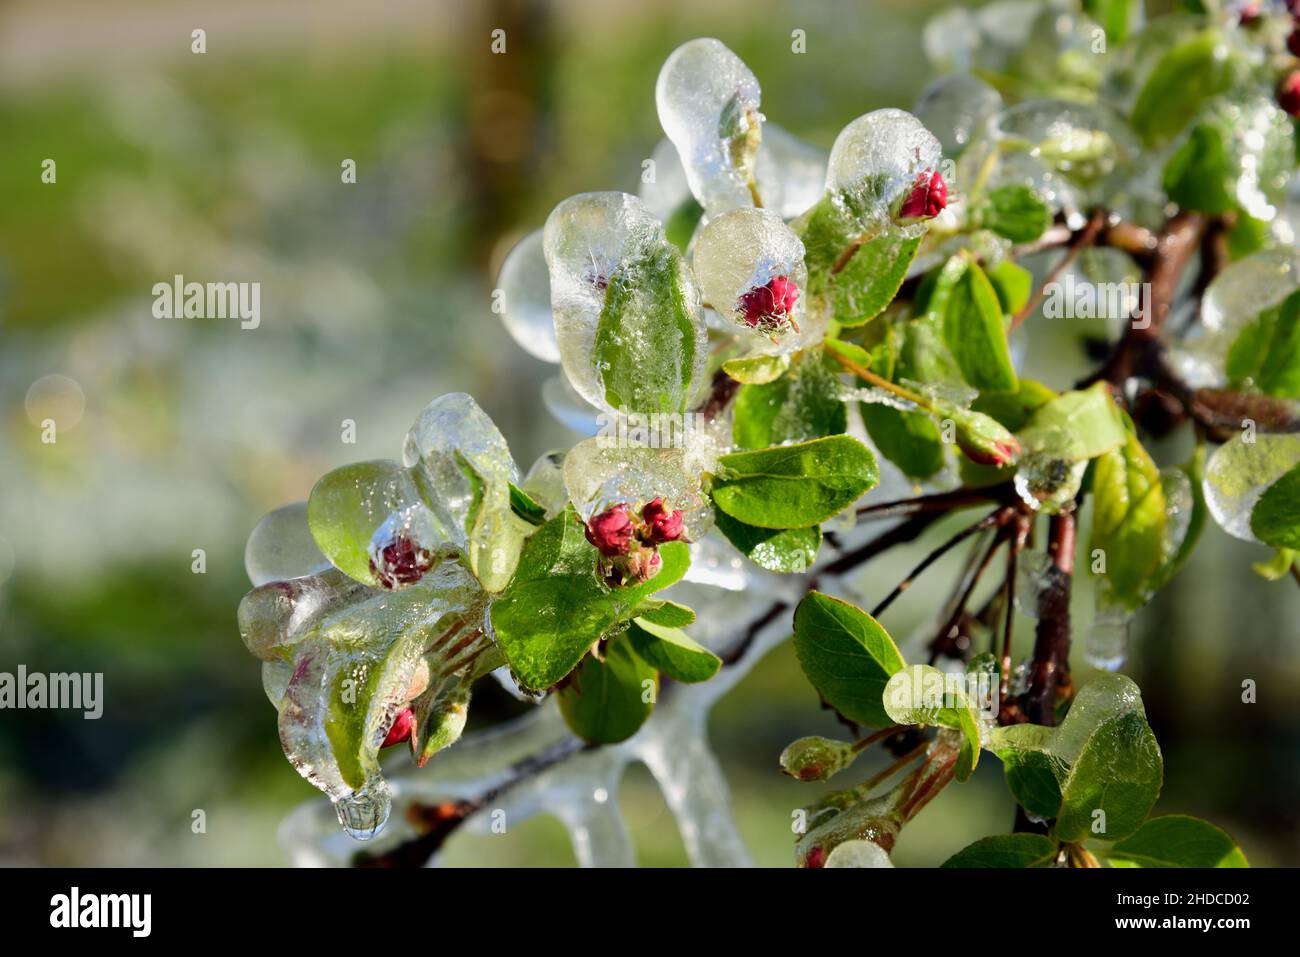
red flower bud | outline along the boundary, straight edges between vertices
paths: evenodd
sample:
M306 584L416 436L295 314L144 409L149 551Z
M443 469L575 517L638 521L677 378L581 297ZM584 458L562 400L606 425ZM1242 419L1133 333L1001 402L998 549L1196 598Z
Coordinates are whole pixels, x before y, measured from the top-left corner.
M1293 56L1300 57L1300 26L1296 26L1288 36L1287 41L1287 48Z
M381 587L392 589L419 581L435 562L432 552L418 546L406 535L398 535L381 549L377 558L372 557L369 564L370 571L376 576Z
M408 707L399 712L381 746L385 748L399 744L409 739L415 727L415 717L412 709Z
M1261 12L1259 4L1255 2L1244 4L1238 14L1238 21L1241 26L1248 27L1253 26L1261 19Z
M1300 71L1294 71L1284 78L1277 90L1277 102L1282 109L1293 117L1300 118Z
M902 220L917 220L934 218L947 207L948 190L946 183L936 169L931 173L924 172L919 175L910 194L901 206L898 216Z
M662 559L656 548L641 548L632 554L627 563L626 573L629 580L636 583L642 583L654 577L659 571L662 565Z
M808 868L823 868L827 854L821 846L815 846L809 850L805 860L805 866Z
M785 276L776 276L764 285L750 290L740 297L740 305L744 311L744 321L749 327L754 328L778 325L788 317L800 294L797 284Z
M627 554L629 549L634 529L627 505L621 503L590 519L584 528L587 539L603 556L612 557Z
M684 527L681 510L669 510L664 506L661 498L656 498L643 507L642 517L647 524L646 539L649 543L655 545L678 540L682 535Z

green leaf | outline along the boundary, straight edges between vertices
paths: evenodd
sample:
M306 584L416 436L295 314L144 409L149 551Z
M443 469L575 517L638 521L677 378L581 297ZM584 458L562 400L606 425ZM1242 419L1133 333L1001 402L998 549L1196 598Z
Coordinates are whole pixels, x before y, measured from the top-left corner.
M886 685L882 697L884 707L890 719L898 725L939 726L960 731L964 737L955 772L956 779L960 782L967 780L977 765L981 746L978 718L964 690L963 676L958 674L949 676L930 665L915 664L903 668L892 675Z
M715 514L715 526L739 551L760 567L776 573L802 573L813 566L821 541L821 532L819 526L778 530L747 525L719 510Z
M1007 391L1017 389L1017 377L1009 354L1001 304L991 283L977 263L969 261L949 294L944 308L943 329L944 339L956 360L967 383L979 390Z
M592 358L601 376L607 402L616 409L628 412L683 412L689 403L696 347L693 317L695 306L689 299L686 265L677 249L665 242L650 245L640 257L622 262L608 279L605 303L598 320ZM627 348L626 343L635 341L639 346L634 350Z
M1130 27L1134 21L1134 7L1141 4L1133 0L1084 0L1083 9L1105 32L1107 40L1111 43L1118 44L1124 41L1130 33Z
M703 682L713 677L721 667L721 661L715 654L696 642L678 628L658 625L644 618L634 619L628 634L637 653L644 661L673 680L685 683Z
M1186 815L1168 815L1149 819L1132 835L1098 852L1111 861L1121 861L1145 868L1239 868L1250 867L1246 857L1228 834L1208 822Z
M577 670L572 679L557 695L560 711L571 730L585 741L595 744L612 744L631 738L652 712L658 692L658 677L654 668L640 658L627 640L619 639L607 645L603 662L589 655Z
M1052 224L1052 213L1046 202L1028 185L1021 183L1008 183L990 190L980 204L977 217L982 226L1016 243L1027 243L1038 239Z
M841 399L837 365L832 367L828 358L816 351L809 351L785 375L767 384L741 386L734 403L733 438L740 448L759 449L788 442L798 442L844 432L847 426L846 406Z
M513 483L509 483L510 506L513 513L521 519L534 526L539 526L545 523L546 509L529 495Z
M1105 557L1105 575L1111 596L1130 609L1140 608L1150 596L1150 579L1158 571L1163 555L1167 519L1165 498L1159 470L1135 435L1130 435L1125 445L1097 458L1092 482L1093 518L1090 549L1101 550Z
M940 866L947 868L1038 868L1050 866L1056 855L1057 847L1055 842L1041 834L1018 833L991 836L980 839L959 851Z
M846 341L833 337L828 337L823 340L823 346L827 352L837 354L864 368L871 368L874 359L872 353L855 343ZM878 371L876 368L871 371Z
M1230 381L1238 388L1249 381L1266 394L1288 399L1300 398L1300 293L1294 293L1276 308L1266 310L1244 327L1232 344L1225 365L1225 371Z
M673 601L661 599L651 599L643 602L635 609L637 616L655 624L667 627L680 628L693 623L696 619L696 614L691 608Z
M608 635L620 622L632 616L638 605L652 594L680 580L689 565L689 549L680 541L659 546L663 566L654 577L639 585L610 590L596 576L598 553L586 540L579 522L571 506L536 532L525 544L515 578L491 607L491 622L498 642L514 674L524 686L538 691L552 686L572 670L595 641Z
M1219 30L1210 28L1188 37L1167 52L1155 66L1138 96L1130 117L1131 126L1149 146L1157 146L1174 137L1209 98L1231 87L1239 68Z
M1016 432L1024 428L1035 411L1057 396L1056 392L1039 382L1021 377L1018 381L1018 389L1014 392L993 392L981 393L970 405L971 410L990 416L1012 432Z
M1013 315L1026 305L1032 292L1033 273L1009 259L1005 259L986 271L988 278L993 285L1004 313Z
M723 371L733 379L744 384L759 385L770 383L781 377L790 366L790 357L787 353L777 355L766 355L729 359L722 363Z
M922 237L908 237L888 232L862 244L833 279L829 289L833 317L843 328L861 326L878 315L894 300L918 251Z
M1296 559L1296 552L1286 548L1279 548L1274 550L1274 556L1269 560L1252 563L1252 570L1266 581L1277 581L1291 573Z
M1211 124L1199 123L1190 130L1187 139L1166 164L1163 176L1163 184L1170 200L1187 209L1214 215L1223 215L1236 207L1235 197L1229 190L1232 174L1231 161L1224 133Z
M1163 759L1146 719L1138 687L1123 675L1109 674L1097 677L1080 690L1060 727L1018 725L995 728L988 746L1002 760L1009 789L1025 810L1041 818L1057 818L1053 834L1060 841L1077 842L1090 838L1117 841L1138 829L1158 797L1163 777Z
M861 416L870 438L882 455L895 464L908 478L925 479L941 470L945 462L945 447L939 425L925 413L899 410L879 403L860 403Z
M722 456L712 489L713 501L722 511L744 523L764 528L802 528L821 523L839 513L878 482L878 469L874 456L861 442L848 436L836 435L808 442Z
M823 699L849 720L871 727L886 727L894 723L884 708L883 694L890 677L904 667L904 660L890 636L874 618L847 602L813 591L804 597L794 614L794 645L802 670Z
M1252 533L1263 542L1281 549L1300 550L1300 466L1296 466L1267 488L1252 509L1250 525Z
M1068 461L1075 462L1096 458L1127 443L1128 435L1122 416L1105 383L1100 382L1085 390L1066 392L1040 406L1033 414L1019 436L1022 445L1031 452L1044 452Z

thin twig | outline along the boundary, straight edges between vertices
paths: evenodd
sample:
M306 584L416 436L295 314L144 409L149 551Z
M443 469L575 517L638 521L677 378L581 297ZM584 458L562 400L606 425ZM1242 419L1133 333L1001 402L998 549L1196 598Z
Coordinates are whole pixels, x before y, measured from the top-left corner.
M1008 330L1008 334L1015 331L1039 305L1047 295L1048 288L1057 282L1065 271L1084 248L1093 244L1105 223L1106 218L1104 213L1098 209L1092 216L1085 227L1077 233L1068 245L1066 253L1057 264L1044 282L1030 299L1015 315Z

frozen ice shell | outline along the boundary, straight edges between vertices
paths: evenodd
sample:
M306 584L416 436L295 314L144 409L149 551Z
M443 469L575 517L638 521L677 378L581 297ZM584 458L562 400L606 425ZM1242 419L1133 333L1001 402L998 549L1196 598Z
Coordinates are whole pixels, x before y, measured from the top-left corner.
M922 36L924 50L932 65L939 69L952 70L965 70L972 66L974 54L980 43L979 29L971 11L961 6L954 6L943 10L930 18L924 26Z
M766 209L771 209L787 220L797 217L817 203L823 193L829 156L824 148L805 142L775 123L765 123L762 143L759 150L756 173L760 195Z
M501 316L507 330L518 344L537 359L556 364L560 359L551 307L550 280L543 249L543 230L535 230L518 242L507 255L500 269L497 286L503 296Z
M914 112L918 120L937 136L946 155L955 156L966 146L974 132L984 121L1002 108L1002 97L993 87L969 73L955 73L940 78L929 85L918 98Z
M650 158L653 163L654 176L649 180L643 171L637 195L654 216L662 222L667 222L669 218L692 194L676 147L671 140L664 138L657 143Z
M677 148L691 190L707 214L712 215L731 209L755 205L749 189L761 135L760 90L758 81L742 60L717 39L701 38L680 45L664 63L656 83L656 102L661 126Z
M449 393L434 400L421 413L406 438L403 456L407 466L418 472L426 501L453 543L470 549L471 565L489 590L499 590L514 570L509 548L501 548L504 539L511 537L509 483L519 481L519 474L504 437L486 413L465 393Z
M563 509L568 500L568 495L564 484L563 465L567 452L563 450L554 450L545 453L538 458L529 469L520 488L546 509L548 516L552 517Z
M889 855L879 844L866 840L850 840L837 845L827 857L823 866L827 868L890 868L894 867Z
M581 397L599 409L615 410L606 397L605 370L596 354L597 334L609 291L619 282L628 299L623 305L624 314L648 322L660 316L665 304L658 299L660 291L644 284L653 278L672 282L680 295L691 327L668 346L663 334L636 336L621 344L631 366L649 369L671 363L690 367L684 394L670 397L681 404L700 389L707 359L707 333L693 280L684 262L665 238L660 223L639 199L623 192L584 193L562 201L552 212L545 225L545 252L550 272L552 304L561 362L570 383ZM652 277L651 272L661 269L673 270L671 277Z
M1251 512L1266 489L1300 462L1300 434L1254 434L1249 442L1243 433L1222 444L1209 458L1203 480L1203 490L1209 511L1221 528L1234 537L1251 542L1259 542L1250 529Z
M543 403L555 420L565 427L583 436L594 436L601 427L601 422L609 413L593 406L577 393L565 374L561 373L543 382L541 391Z
M1099 604L1085 642L1085 657L1094 668L1112 672L1119 671L1127 661L1132 612L1122 607Z
M922 175L938 170L942 159L942 149L938 140L909 112L892 108L877 110L854 119L841 131L832 148L827 169L826 192L846 206L862 230L882 229L892 221L893 212L910 194ZM925 229L924 224L904 228L905 232Z
M251 533L245 548L245 567L251 583L255 586L317 574L330 567L330 562L320 550L312 536L307 519L307 502L297 502L271 511L260 520Z
M263 661L287 661L293 644L303 636L320 616L360 600L370 590L337 569L328 568L320 574L260 585L247 593L241 601L237 616L241 636L250 652Z
M688 540L699 540L712 524L712 510L701 488L701 467L693 467L696 457L688 448L621 448L599 436L584 441L573 447L566 457L563 470L569 497L580 515L586 519L616 504L625 503L637 508L656 498L662 498L666 507L682 510Z
M693 247L693 264L703 298L748 335L764 341L774 340L796 346L795 335L803 316L807 280L803 243L774 211L754 209L736 209L713 218L699 233Z

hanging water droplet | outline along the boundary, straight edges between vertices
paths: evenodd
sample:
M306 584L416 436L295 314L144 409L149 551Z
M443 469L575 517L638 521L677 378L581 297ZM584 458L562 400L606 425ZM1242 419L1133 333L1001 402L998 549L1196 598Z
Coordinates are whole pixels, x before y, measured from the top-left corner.
M1085 655L1088 662L1097 669L1114 672L1122 668L1127 660L1131 613L1120 606L1107 606L1098 609L1086 640Z
M1016 569L1017 575L1014 598L1017 610L1022 614L1031 618L1037 618L1040 596L1053 584L1050 576L1051 560L1046 552L1032 551L1024 551L1018 556Z
M381 781L374 787L361 789L335 802L335 808L340 825L349 836L358 841L367 841L379 834L387 822L391 808L391 799L386 785Z

